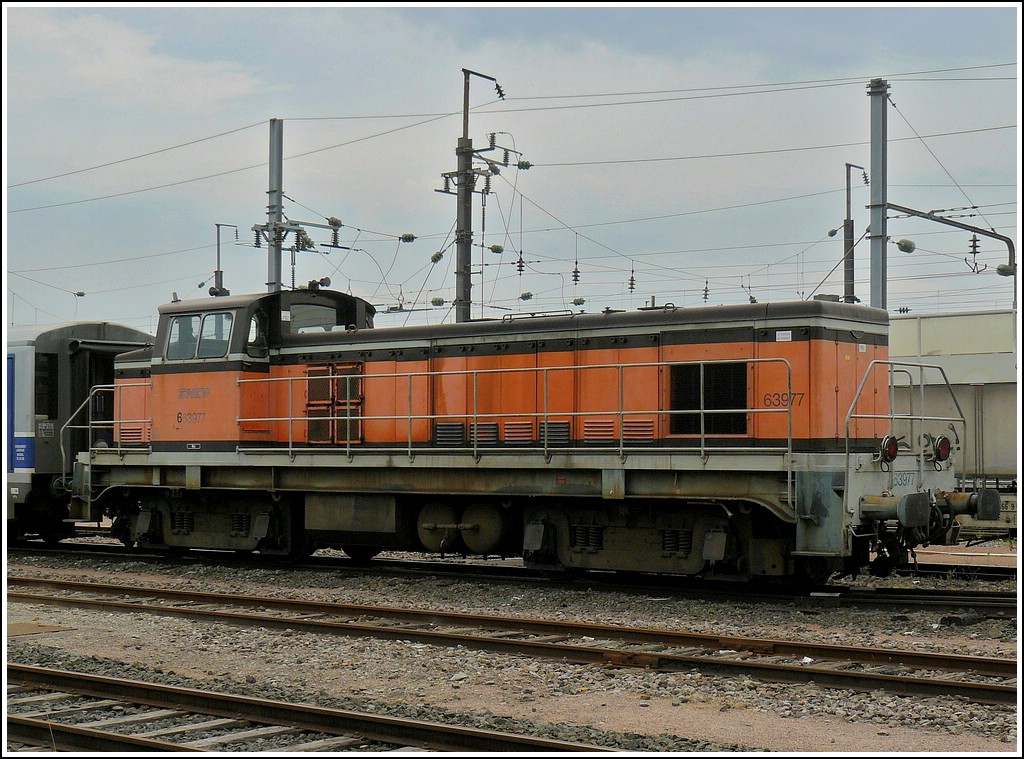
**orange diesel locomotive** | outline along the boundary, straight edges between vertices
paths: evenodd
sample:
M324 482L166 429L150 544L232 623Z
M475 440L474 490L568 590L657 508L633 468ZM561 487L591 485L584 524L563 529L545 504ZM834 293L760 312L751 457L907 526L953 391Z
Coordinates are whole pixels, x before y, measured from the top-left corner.
M299 556L318 547L337 547L362 560L388 549L523 557L528 565L553 569L629 570L746 579L766 576L823 579L834 572L853 573L870 562L878 573L900 562L918 545L955 539L957 514L996 519L1000 503L996 491L957 492L953 462L966 434L962 418L931 416L920 406L899 415L890 410L891 377L898 371L915 380L936 367L896 366L887 360L888 316L883 310L824 300L695 308L666 307L374 329L372 304L312 285L308 289L172 303L162 307L154 346L118 357L115 385L94 390L114 395L113 445L91 446L77 461L74 483L80 517L111 517L123 542L171 549L206 548Z

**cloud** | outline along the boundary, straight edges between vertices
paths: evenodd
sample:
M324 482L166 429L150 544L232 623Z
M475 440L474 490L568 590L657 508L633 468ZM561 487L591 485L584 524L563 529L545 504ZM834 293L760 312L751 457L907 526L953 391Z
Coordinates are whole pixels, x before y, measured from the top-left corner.
M181 110L194 113L223 108L231 101L253 95L262 84L243 66L234 62L193 60L159 53L160 35L145 33L100 15L20 9L9 10L8 42L12 51L7 60L11 68L8 79L13 96L28 99L69 98L74 101L89 100L95 105L124 109Z
M898 111L889 114L891 200L918 209L993 204L992 225L1016 224L1010 208L1017 134L1014 129L927 139L927 148L913 136L1014 124L1013 67L970 71L972 65L1002 66L1014 56L1005 43L972 55L921 44L927 56L867 48L843 16L751 14L745 9L713 18L687 13L550 13L361 8L8 8L8 176L12 184L52 176L234 130L221 138L9 190L10 209L78 203L8 216L10 268L47 284L11 277L24 319L23 301L80 318L144 318L173 291L201 295L214 266L214 222L238 225L242 246L225 237L222 266L233 293L265 289L265 249L252 249L251 225L265 220L269 118L284 118L284 181L289 219L312 221L335 215L345 223L341 243L357 250L296 255L296 282L325 276L380 304L452 295L454 197L435 192L456 165L465 67L498 78L509 100L496 103L492 82L472 78L470 135L480 148L492 131L534 165L530 171L502 170L482 214L482 196L474 201L474 242L506 246L502 255L474 247L475 297L513 303L523 289L535 293L528 307L562 307L574 292L589 298L587 309L660 301L700 304L707 279L715 302L747 301L739 277L764 300L795 296L798 284L813 289L839 259L841 242L825 235L844 217L844 161L868 166L869 106L864 87L871 76L891 78ZM916 241L943 254L897 258L891 297L917 283L921 271L965 270L959 236L905 219L889 226L895 236L937 235ZM931 40L940 30L929 10L883 13L888 39ZM868 191L857 175L853 192L855 228L866 228ZM965 71L926 79L904 73L959 67ZM790 81L807 83L794 89L742 86ZM961 9L955 18L970 23L979 13ZM196 182L187 181L250 166L257 167ZM578 259L583 279L575 286L570 275ZM403 232L417 235L413 244L396 243ZM515 265L521 247L527 267L521 274ZM448 252L436 266L430 257L442 247ZM848 142L836 149L792 150ZM856 16L877 26L876 13ZM1006 39L979 31L970 38ZM289 40L271 48L257 40ZM857 259L866 281L866 253ZM635 268L637 291L626 289Z

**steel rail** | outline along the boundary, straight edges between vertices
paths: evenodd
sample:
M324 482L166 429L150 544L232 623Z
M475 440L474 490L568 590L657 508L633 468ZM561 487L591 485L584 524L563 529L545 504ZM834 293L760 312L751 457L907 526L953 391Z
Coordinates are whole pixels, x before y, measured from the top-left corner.
M160 708L184 708L190 712L286 726L334 735L355 733L374 741L430 748L445 751L561 751L592 752L613 750L602 747L517 734L507 734L494 731L329 708L306 703L294 704L245 696L143 682L9 663L7 669L7 681L104 698L113 698Z
M6 721L7 732L6 741L43 747L56 751L93 751L114 752L135 751L158 752L192 752L204 750L199 748L72 725L36 718L31 718L8 715Z
M762 656L812 657L816 660L896 665L929 670L950 670L1008 678L1016 676L1016 662L998 658L962 656L695 634L646 628L631 628L431 611L288 600L122 586L108 586L34 579L27 584L53 586L89 592L132 594L230 606L257 605L304 614L343 614L355 619L369 615L415 622L413 626L383 627L379 625L301 617L276 617L261 613L242 613L184 606L163 606L127 601L114 601L8 592L8 598L65 605L90 606L228 622L303 629L354 636L423 641L436 645L461 646L504 653L531 655L583 663L652 668L664 671L683 671L695 668L788 681L829 683L834 687L861 689L887 689L896 693L940 695L960 694L977 701L992 703L1016 702L1016 686L837 669L827 666L808 666L734 658L717 658L713 652L702 654L613 649L592 645L563 644L562 640L603 638L668 648L677 647L752 652ZM437 624L468 625L481 630L555 635L559 640L518 640L474 632L425 629ZM10 578L8 586L19 584L19 578Z
M588 586L646 593L655 587L683 598L704 598L725 602L793 602L824 606L849 605L883 607L904 604L933 609L942 608L954 609L968 607L979 613L1016 616L1020 598L1016 591L944 591L940 589L867 587L837 583L805 589L752 585L746 589L733 583L703 580L699 577L643 574L638 578L627 573L611 574L597 572L581 575ZM551 584L579 585L580 581L569 575L562 579L520 565L489 561L471 562L377 558L368 564L354 563L350 558L309 557L289 567L316 571L377 572L414 575L428 573L497 581L532 582ZM8 547L8 555L50 555L101 556L105 559L167 561L202 563L212 561L217 564L250 566L283 565L274 557L261 557L259 553L238 554L213 550L201 550L173 558L162 549L126 549L123 545L72 543L51 546L38 542L23 542ZM1016 578L1016 566L1001 573L1001 579ZM956 568L967 573L983 568L974 565Z
M640 573L641 580L628 573L585 573L577 580L571 574L561 579L519 565L490 561L448 561L378 558L364 565L347 558L316 556L290 564L292 568L319 571L331 571L441 575L494 581L537 582L550 585L560 583L571 587L585 581L587 586L647 593L654 587L684 598L702 598L724 602L792 602L826 607L852 605L879 608L902 604L934 609L953 609L968 607L979 613L1016 616L1020 598L1016 591L952 591L953 595L932 589L867 588L843 584L825 585L811 589L751 585L746 589L740 584L704 580L699 576L650 575ZM142 559L167 563L171 554L159 548L130 549L119 543L63 543L56 546L45 545L40 541L24 541L8 546L8 555L75 555L80 558L92 555L125 561ZM223 565L264 566L269 562L281 568L280 557L261 557L258 552L239 554L223 551L201 549L171 559L178 562L212 562ZM953 574L982 579L984 568L975 564L949 568ZM1017 567L1007 567L992 579L1011 580L1016 579ZM900 575L914 572L910 566L897 569ZM921 564L919 574L932 565Z
M108 585L77 581L10 577L6 586L44 586L95 593L125 594L237 606L258 606L301 613L338 614L356 617L372 616L427 624L470 625L507 631L512 629L526 633L583 635L639 644L655 644L717 648L734 648L765 654L821 657L823 652L831 659L877 664L901 663L905 665L933 669L969 670L982 674L1011 677L1016 673L1016 662L996 657L974 657L911 651L892 650L770 639L715 635L664 629L561 621L379 606L288 599L134 586ZM111 603L113 607L128 610L167 610L169 607L152 607L129 601ZM25 600L48 600L52 598L8 591L8 597ZM170 609L173 613L197 611L179 607ZM322 620L307 620L319 627L329 623ZM345 629L359 629L359 625L341 623ZM266 617L259 615L242 619L263 621ZM88 604L87 600L69 599L69 603Z
M893 570L895 574L906 576L934 576L968 580L974 579L985 580L1008 580L1017 578L1017 566L1010 566L975 564L931 563L920 563L915 566L900 566Z
M929 590L926 595L912 590L896 588L837 588L831 591L826 590L814 594L814 599L826 604L833 600L842 604L855 604L861 606L888 607L899 605L911 605L924 609L943 609L948 610L969 609L977 613L1007 617L1017 615L1019 600L1015 592L994 592L983 595L966 593L958 591Z

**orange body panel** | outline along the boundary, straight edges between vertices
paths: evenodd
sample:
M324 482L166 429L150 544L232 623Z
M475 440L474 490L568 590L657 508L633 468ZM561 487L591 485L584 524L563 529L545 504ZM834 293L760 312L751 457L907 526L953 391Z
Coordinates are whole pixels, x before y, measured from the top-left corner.
M427 365L426 360L401 362L389 361L377 361L365 364L363 406L366 419L364 426L365 432L363 440L368 443L385 442L408 442L412 422L412 442L427 442L430 437L430 421L424 417L429 415L428 399L430 380L426 375Z
M499 440L501 422L510 423L516 434L533 439L538 435L536 414L538 409L536 382L536 353L503 355L474 358L469 361L470 369L479 373L467 376L467 411L472 413L475 403L477 418L467 418L468 423L478 423L481 427L481 442L484 438L489 425L499 425Z
M465 416L470 395L468 391L469 381L465 373L468 367L468 360L464 357L436 359L432 361L431 371L437 373L432 378L433 411L427 411L442 420L448 416L453 421L461 421ZM429 409L429 403L424 403L424 407Z
M116 419L121 420L114 426L114 440L117 445L145 444L150 442L151 436L150 412L151 400L151 388L149 383L137 379L123 380L118 379L115 383L114 414Z
M695 434L672 434L672 370L670 365L703 362L747 363L746 390L746 422L741 432L713 436L779 442L791 438L838 443L846 437L845 420L860 382L871 361L887 358L886 346L818 339L771 342L716 342L585 349L584 345L563 351L454 356L417 360L315 361L308 364L273 365L270 375L235 370L155 374L151 390L125 387L120 394L120 419L144 419L152 412L152 440L164 442L202 441L287 444L428 444L434 439L437 424L456 425L469 444L479 423L479 443L535 443L542 439L543 423L552 423L572 440L597 442L695 438ZM857 414L884 415L888 410L888 368L877 366L856 407ZM887 427L886 420L854 419L850 427L851 438L879 439ZM145 442L145 434L126 424L118 433L126 442Z
M820 425L813 411L813 406L824 388L811 378L810 358L818 341L758 343L756 355L757 359L779 359L755 364L753 370L755 377L750 407L770 411L792 410L792 436L797 439L832 437ZM787 438L787 415L783 413L760 413L755 415L753 426L756 438L783 440Z
M225 371L153 375L152 382L153 440L162 442L231 441L239 439L238 420L240 413L240 395L238 384L241 373Z
M580 380L579 373L573 369L559 368L573 365L576 359L575 352L545 352L537 354L536 394L540 423L554 428L560 427L569 429L571 436L574 425L574 415L577 405L577 390ZM505 439L510 439L506 434Z

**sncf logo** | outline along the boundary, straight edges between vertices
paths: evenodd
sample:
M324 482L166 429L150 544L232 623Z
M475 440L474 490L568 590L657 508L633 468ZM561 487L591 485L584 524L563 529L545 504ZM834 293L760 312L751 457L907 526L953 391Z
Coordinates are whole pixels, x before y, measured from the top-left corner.
M201 388L179 388L179 400L192 399L199 399L208 397L210 393L210 387Z

